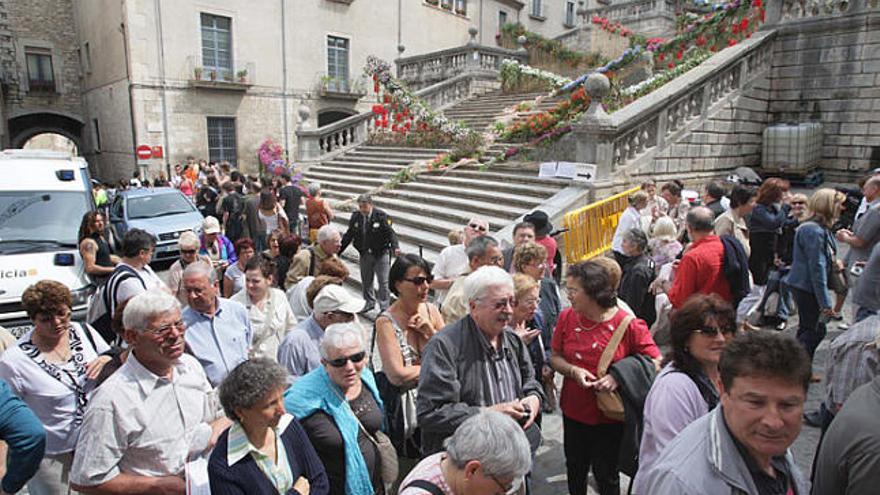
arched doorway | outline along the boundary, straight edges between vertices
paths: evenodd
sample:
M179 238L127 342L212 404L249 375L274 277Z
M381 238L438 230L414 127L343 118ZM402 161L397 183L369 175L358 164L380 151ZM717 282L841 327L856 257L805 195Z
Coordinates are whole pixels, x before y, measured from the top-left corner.
M355 112L350 110L336 109L327 110L319 111L318 116L318 127L323 127L356 114Z
M74 156L80 156L80 151L75 141L61 134L51 132L47 132L31 136L22 146L23 149L47 150L64 152Z
M9 119L8 123L11 148L23 148L33 138L45 134L58 135L71 141L80 155L83 150L83 122L74 115L57 113L49 111L33 111L26 113L20 113Z

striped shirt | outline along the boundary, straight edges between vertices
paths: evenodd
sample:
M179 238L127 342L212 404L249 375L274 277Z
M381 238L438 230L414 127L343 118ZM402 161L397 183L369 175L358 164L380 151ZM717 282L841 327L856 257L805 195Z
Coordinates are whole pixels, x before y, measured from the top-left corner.
M243 427L236 420L230 428L228 436L227 461L230 467L250 454L259 468L266 476L279 493L286 494L292 487L294 482L285 447L279 439L293 419L293 415L285 414L280 420L278 425L274 428L277 457L277 461L273 462L271 458L256 447L249 441Z
M875 315L859 322L835 338L830 344L826 365L828 381L827 381L825 405L834 414L856 388L867 383L880 374L880 351L876 342L880 339L880 316Z

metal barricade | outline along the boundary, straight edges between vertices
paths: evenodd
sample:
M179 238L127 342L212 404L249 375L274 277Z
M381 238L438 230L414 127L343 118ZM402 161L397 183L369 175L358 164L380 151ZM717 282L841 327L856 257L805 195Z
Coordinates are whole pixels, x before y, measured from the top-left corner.
M611 248L611 243L621 215L628 206L628 197L640 189L635 187L610 197L565 214L563 221L564 228L569 229L564 234L564 239L566 258L566 263L571 264L587 260L603 253Z

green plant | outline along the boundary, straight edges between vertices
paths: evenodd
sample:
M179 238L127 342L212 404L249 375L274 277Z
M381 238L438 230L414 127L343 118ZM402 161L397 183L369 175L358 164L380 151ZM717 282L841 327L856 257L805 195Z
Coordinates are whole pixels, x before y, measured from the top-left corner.
M504 123L502 122L496 122L494 125L494 129L495 133L499 134L504 131L506 127Z
M203 72L203 68L199 66L200 67L195 67L193 71L195 79L200 80L202 77Z
M517 104L516 109L517 112L526 112L532 109L533 108L533 104L529 102L524 101Z
M484 144L484 140L481 134L477 133L472 133L463 138L456 140L454 145L448 156L452 164L464 158L471 158L478 159L481 154L481 150Z
M397 172L391 177L386 186L387 188L392 189L398 185L402 183L406 183L411 181L415 178L415 174L411 168L412 167L407 166Z
M243 69L241 70L240 70L236 73L237 77L241 80L244 80L248 75L248 71L247 69Z

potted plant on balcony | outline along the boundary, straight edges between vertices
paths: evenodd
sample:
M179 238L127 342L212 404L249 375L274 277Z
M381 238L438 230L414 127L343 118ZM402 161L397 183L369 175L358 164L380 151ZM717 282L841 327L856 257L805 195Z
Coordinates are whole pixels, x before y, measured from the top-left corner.
M202 78L203 72L203 68L199 66L200 67L195 67L193 71L194 79L197 80L201 80Z
M222 77L225 82L232 82L233 80L233 74L231 70L224 70L222 73Z
M216 71L214 70L210 70L208 74L209 75L209 79L213 82L214 81L216 81L217 75Z
M245 83L247 82L248 70L246 69L241 69L236 74L240 83Z
M431 5L435 5L435 6L439 4L439 0L426 0L427 3Z

